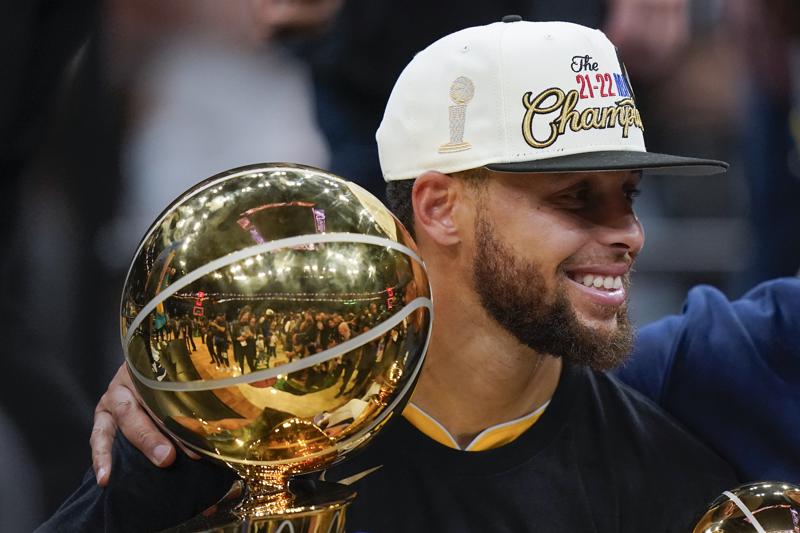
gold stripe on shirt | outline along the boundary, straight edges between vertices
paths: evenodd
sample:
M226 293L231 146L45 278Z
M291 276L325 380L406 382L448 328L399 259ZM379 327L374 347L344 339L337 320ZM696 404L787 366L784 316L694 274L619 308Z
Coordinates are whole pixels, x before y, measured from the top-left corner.
M483 451L502 446L513 441L530 428L541 416L549 403L549 401L535 411L517 419L489 427L477 435L462 451ZM454 438L445 427L410 401L403 412L403 416L420 431L428 437L445 446L455 449L461 449Z

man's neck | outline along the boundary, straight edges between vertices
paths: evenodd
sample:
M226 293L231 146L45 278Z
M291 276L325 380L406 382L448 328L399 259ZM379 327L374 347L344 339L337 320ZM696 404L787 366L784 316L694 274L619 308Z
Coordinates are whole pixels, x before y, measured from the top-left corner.
M519 418L536 410L551 398L556 388L561 370L561 359L538 353L522 345L510 334L476 307L468 307L477 315L466 321L452 321L443 316L452 311L464 319L464 308L446 309L447 303L437 307L437 317L426 361L411 401L445 427L461 447L468 444L475 436L488 427Z

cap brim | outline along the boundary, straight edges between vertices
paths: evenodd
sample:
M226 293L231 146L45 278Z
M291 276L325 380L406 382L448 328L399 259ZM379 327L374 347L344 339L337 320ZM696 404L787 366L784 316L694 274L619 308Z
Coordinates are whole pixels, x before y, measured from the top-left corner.
M686 175L708 175L724 173L728 168L728 163L722 161L685 157L649 152L627 151L602 151L568 155L564 156L537 160L509 163L497 163L485 165L487 169L504 172L570 172L593 171L635 170L644 170L667 174Z

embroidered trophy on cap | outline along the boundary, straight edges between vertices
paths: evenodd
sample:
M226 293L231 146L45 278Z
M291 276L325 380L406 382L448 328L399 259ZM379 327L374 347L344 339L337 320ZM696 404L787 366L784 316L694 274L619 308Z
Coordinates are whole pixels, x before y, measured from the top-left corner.
M467 105L473 97L475 92L474 85L470 79L463 76L461 76L453 81L450 90L450 98L455 105L449 106L449 121L450 141L439 148L440 153L454 152L466 150L471 147L470 143L463 140L465 126L466 112Z

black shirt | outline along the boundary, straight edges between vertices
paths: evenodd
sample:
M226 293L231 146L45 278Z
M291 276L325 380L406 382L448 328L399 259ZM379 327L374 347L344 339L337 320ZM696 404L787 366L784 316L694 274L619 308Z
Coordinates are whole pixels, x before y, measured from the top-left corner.
M359 494L347 513L348 532L528 532L688 532L712 499L738 483L729 467L652 403L609 376L584 369L565 367L555 394L543 415L530 429L508 445L481 452L465 452L447 448L426 437L402 417L388 424L362 452L326 472L327 480L341 479L379 465L384 465L355 484ZM191 461L181 454L174 467L164 470L154 467L125 441L115 443L114 467L108 489L99 490L90 475L78 491L41 530L46 531L150 531L181 523L216 501L227 491L233 478L229 472L206 461Z
M565 368L553 399L539 420L516 440L499 448L478 452L466 452L448 448L426 437L403 418L388 425L360 455L329 471L326 479L340 479L380 464L384 465L355 485L359 493L347 517L348 530L374 533L422 531L449 532L632 532L689 532L713 498L738 483L729 466L696 440L651 402L611 377L586 370Z

